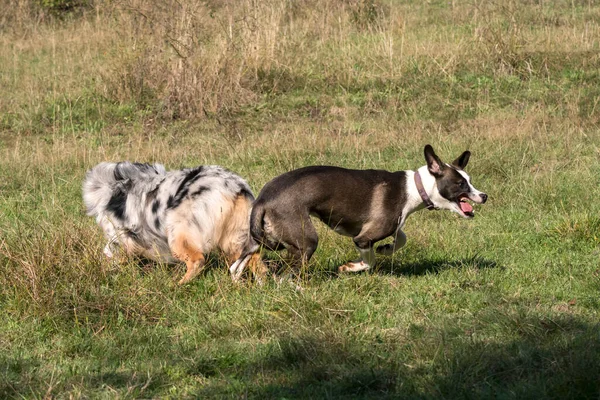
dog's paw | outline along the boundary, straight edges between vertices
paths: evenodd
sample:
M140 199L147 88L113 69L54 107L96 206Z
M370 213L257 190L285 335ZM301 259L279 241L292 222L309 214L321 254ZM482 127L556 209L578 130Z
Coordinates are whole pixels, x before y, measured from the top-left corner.
M359 261L361 262L350 262L345 264L338 267L338 271L341 273L352 272L358 272L370 269L372 267L371 266L363 261Z

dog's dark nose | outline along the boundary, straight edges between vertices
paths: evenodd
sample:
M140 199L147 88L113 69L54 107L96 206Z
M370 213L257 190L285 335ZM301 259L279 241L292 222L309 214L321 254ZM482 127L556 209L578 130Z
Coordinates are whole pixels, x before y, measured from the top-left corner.
M480 196L482 200L482 204L486 202L488 198L487 194L483 193L481 194L480 195Z

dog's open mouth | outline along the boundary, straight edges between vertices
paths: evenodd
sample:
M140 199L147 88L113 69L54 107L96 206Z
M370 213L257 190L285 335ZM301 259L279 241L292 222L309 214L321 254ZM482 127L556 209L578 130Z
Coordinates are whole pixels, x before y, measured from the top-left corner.
M468 196L465 194L463 194L459 196L458 200L458 204L461 210L464 215L470 218L474 217L474 210L472 206L467 200L468 200Z

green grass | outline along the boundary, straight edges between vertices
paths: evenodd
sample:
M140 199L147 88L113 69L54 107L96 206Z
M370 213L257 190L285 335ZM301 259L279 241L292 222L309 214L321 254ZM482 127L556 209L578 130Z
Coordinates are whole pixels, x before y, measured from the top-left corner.
M16 13L0 33L0 84L7 89L0 102L0 392L1 398L516 398L600 398L600 199L599 7L589 2L519 3L411 2L407 3L363 2L294 5L272 2L255 9L211 3L200 32L196 50L208 49L226 59L216 73L214 93L202 94L202 102L181 85L190 83L157 59L173 56L156 26L156 42L144 42L144 25L128 25L127 12L99 7L96 13L58 21L24 22ZM185 268L132 259L118 265L103 258L103 237L93 220L84 215L80 186L86 170L102 160L158 161L172 168L219 163L246 177L255 192L280 173L305 165L328 164L355 168L414 169L424 164L422 150L427 142L448 162L468 148L473 154L468 169L475 185L491 197L469 222L443 211L416 213L406 221L407 246L391 257L381 257L373 272L338 276L337 266L357 256L352 242L319 224L320 244L309 266L301 272L301 291L271 279L262 287L249 281L234 286L219 255L213 255L204 274L183 288L176 285ZM229 12L260 18L249 28L251 19L235 19L232 42L218 42ZM252 44L263 50L271 34L277 39L273 57L254 57ZM199 114L177 106L177 96L206 105ZM391 64L382 47L392 37ZM187 30L172 22L170 34ZM190 55L187 66L202 65ZM278 254L264 254L277 263Z

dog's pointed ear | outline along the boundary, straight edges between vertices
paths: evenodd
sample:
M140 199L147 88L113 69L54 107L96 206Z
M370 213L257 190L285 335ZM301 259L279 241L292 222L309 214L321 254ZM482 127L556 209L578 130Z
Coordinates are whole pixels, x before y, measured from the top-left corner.
M471 154L468 150L464 152L457 158L457 159L452 162L452 165L459 168L464 170L468 163Z
M427 144L424 149L424 154L427 165L429 171L432 175L437 176L441 175L445 167L444 163L443 163L435 153L433 148L431 145Z

